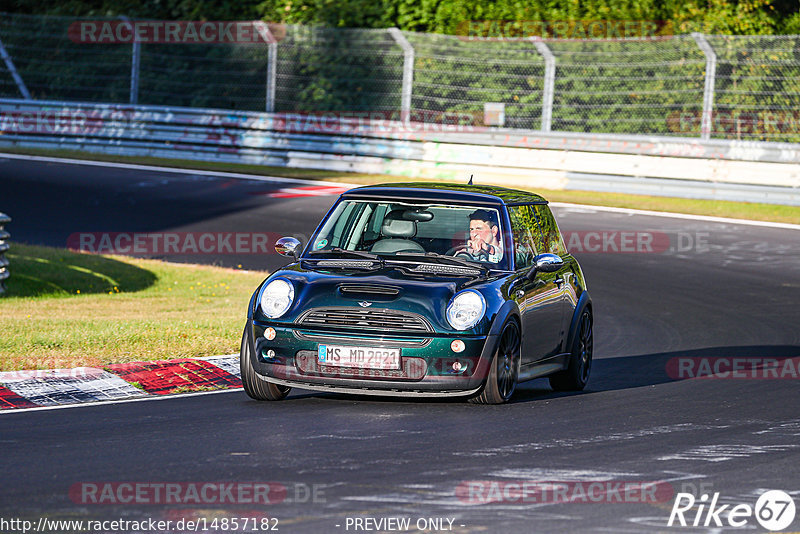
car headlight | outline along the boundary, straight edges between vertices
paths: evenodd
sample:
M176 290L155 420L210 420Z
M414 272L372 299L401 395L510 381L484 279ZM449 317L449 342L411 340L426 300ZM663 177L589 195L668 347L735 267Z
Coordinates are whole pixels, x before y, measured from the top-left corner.
M278 278L263 286L260 297L260 305L261 309L266 316L270 318L277 318L283 315L290 307L294 298L294 287L290 282L284 279Z
M482 319L486 310L486 303L484 297L476 291L472 290L466 290L459 293L453 297L448 305L446 315L448 321L453 328L457 330L465 330L471 328Z

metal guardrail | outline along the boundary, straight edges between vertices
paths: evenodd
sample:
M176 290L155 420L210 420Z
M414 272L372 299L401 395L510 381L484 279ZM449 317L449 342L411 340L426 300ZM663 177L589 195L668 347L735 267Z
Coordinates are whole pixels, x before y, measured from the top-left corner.
M323 113L310 115L228 111L224 110L0 99L0 146L15 146L72 149L123 155L146 156L405 175L417 178L459 179L473 171L485 181L554 189L584 189L593 176L598 183L593 189L631 192L632 179L639 193L651 188L656 195L664 188L647 179L672 180L672 185L683 183L705 185L705 198L718 198L713 191L734 184L738 200L800 204L800 144L645 136L584 134L497 129L465 125L418 123L368 115L357 117ZM698 187L685 188L687 197L697 198Z
M7 241L11 235L4 229L5 224L11 222L11 218L5 214L0 212L0 296L5 292L5 282L9 277L10 274L9 269L9 262L7 258L5 258L5 253L10 247Z
M753 141L713 140L704 141L691 137L529 131L466 125L442 124L387 120L381 113L365 113L361 116L345 116L332 112L311 114L249 112L213 109L8 99L0 99L0 130L7 140L49 139L51 143L68 138L88 144L99 143L136 146L151 141L156 146L185 150L213 147L222 153L251 149L278 153L288 150L311 150L335 153L397 157L415 157L407 151L414 141L624 154L788 163L800 163L800 144ZM450 115L451 119L459 120L459 115Z

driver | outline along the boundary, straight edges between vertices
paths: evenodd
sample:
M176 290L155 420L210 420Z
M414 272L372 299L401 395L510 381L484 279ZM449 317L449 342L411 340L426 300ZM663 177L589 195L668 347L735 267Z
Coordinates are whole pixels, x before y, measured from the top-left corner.
M469 215L469 239L467 242L468 251L473 257L478 258L486 256L489 262L497 263L502 259L503 253L503 248L500 240L499 227L494 215L491 211L483 209L478 209Z

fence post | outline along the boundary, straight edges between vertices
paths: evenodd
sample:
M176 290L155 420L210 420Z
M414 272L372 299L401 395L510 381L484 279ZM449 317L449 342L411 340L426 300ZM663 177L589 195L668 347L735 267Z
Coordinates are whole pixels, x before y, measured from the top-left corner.
M268 49L266 81L266 95L265 112L275 112L276 79L277 71L277 40L271 32L268 25L262 21L255 21L254 26L263 40L267 43Z
M140 64L140 57L141 43L134 40L132 53L131 76L130 98L130 102L133 106L138 103L139 82Z
M140 65L140 58L141 44L137 39L131 20L126 16L123 15L119 17L122 21L131 25L131 33L134 37L132 47L131 69L130 84L130 90L129 103L132 105L136 105L138 101Z
M388 29L389 33L395 41L401 48L404 54L403 73L401 95L401 116L405 124L410 123L411 107L411 102L413 83L414 59L414 51L413 47L398 28L394 27Z
M715 52L702 33L694 32L691 35L705 56L706 60L706 66L701 125L701 139L706 140L710 139L712 117L714 102L715 81L717 57Z
M0 41L0 55L5 63L6 66L22 95L25 100L31 100L31 96L23 80L16 69L11 57L7 52L1 40Z
M5 213L0 213L0 295L4 293L5 289L5 280L9 278L8 261L4 256L5 252L10 248L6 241L11 236L4 229L4 225L12 221Z
M273 42L268 44L267 86L266 91L266 112L275 112L276 79L277 67L277 42Z
M552 123L552 114L554 95L555 67L556 69L555 57L547 45L542 40L533 38L532 40L538 52L543 58L545 62L545 72L542 104L541 131L547 132L551 131Z

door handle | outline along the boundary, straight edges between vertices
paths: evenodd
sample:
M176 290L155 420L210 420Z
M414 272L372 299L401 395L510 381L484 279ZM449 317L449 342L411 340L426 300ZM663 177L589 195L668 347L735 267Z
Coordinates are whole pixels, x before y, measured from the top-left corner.
M559 287L560 289L561 284L565 283L563 278L558 278L554 281L558 288Z

